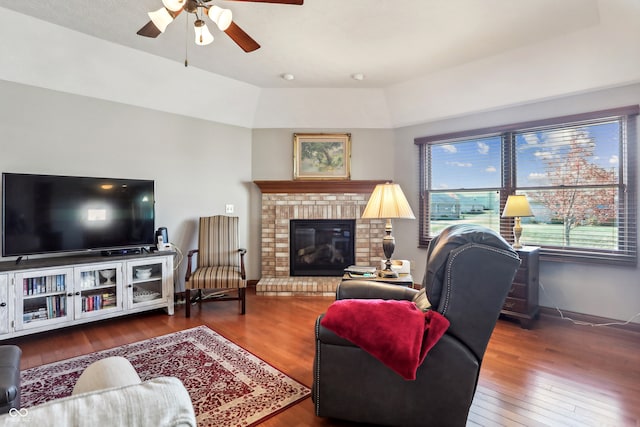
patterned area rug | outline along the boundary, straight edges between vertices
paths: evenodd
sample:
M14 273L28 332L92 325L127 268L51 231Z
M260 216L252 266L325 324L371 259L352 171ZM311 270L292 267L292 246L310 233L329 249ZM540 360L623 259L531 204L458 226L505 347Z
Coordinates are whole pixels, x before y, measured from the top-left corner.
M174 376L182 381L191 397L199 426L253 426L307 397L310 393L309 389L247 351L204 326L194 328L134 343L21 371L21 394L22 406L26 408L70 394L77 379L85 368L94 361L111 356L123 356L130 361L143 381L160 376Z

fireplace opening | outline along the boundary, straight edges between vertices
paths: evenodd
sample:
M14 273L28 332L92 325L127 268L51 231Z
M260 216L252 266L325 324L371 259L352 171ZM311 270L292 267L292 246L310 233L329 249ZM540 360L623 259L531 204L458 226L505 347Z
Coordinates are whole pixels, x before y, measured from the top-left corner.
M342 276L344 268L354 264L355 254L355 220L337 220L317 219L315 220L290 220L290 276Z

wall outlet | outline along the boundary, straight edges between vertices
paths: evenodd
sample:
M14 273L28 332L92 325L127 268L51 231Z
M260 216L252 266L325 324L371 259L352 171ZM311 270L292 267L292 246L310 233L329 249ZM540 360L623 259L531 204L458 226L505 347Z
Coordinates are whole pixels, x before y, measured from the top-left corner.
M226 204L225 207L225 212L228 214L230 214L234 213L234 205L232 204Z

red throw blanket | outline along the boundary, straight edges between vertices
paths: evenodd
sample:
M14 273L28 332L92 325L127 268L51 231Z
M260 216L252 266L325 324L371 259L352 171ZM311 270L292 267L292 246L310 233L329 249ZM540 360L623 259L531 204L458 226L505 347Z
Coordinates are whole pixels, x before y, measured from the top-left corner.
M431 310L423 313L412 301L398 300L364 299L346 299L333 302L321 321L321 325L353 343L368 352L404 378L415 381L417 369L424 360L428 351L432 348L449 327L449 321L438 312Z

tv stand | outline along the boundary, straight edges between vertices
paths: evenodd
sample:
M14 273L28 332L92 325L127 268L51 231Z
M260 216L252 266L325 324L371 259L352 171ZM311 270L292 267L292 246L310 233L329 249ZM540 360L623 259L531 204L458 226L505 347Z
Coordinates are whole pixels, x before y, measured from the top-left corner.
M0 341L20 336L152 310L163 309L170 315L174 314L174 268L173 264L175 252L169 251L150 254L143 253L139 247L120 252L112 252L108 258L97 253L47 258L22 259L18 265L13 260L0 262Z

